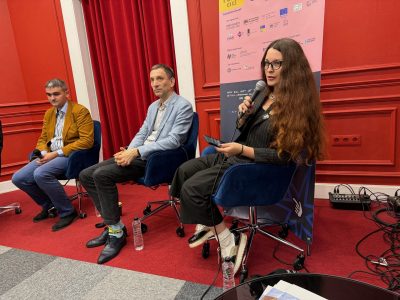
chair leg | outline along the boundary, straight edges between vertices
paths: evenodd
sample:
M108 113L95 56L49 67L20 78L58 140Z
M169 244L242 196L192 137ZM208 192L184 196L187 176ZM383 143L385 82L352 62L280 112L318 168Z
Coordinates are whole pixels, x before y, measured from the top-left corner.
M244 282L248 275L247 263L251 249L252 244L255 234L258 232L265 236L273 239L297 250L300 252L294 264L295 269L298 270L304 265L304 250L301 248L286 240L266 231L261 228L266 225L263 223L258 223L257 215L257 211L256 207L249 207L249 221L245 222L245 226L235 228L231 231L240 232L249 231L249 235L246 246L242 263L242 269L240 275L240 283Z
M172 206L174 210L179 223L179 227L177 227L176 232L179 237L184 237L185 235L183 222L182 224L181 220L179 211L177 207L177 203L179 203L179 200L174 200L172 197L170 200L171 206Z
M81 219L86 218L86 213L82 211L82 199L84 194L81 183L80 183L79 179L75 179L76 185L76 196L78 200L78 204L79 216Z
M308 236L307 241L307 256L310 256L311 254L311 240Z
M257 231L258 231L264 235L273 239L284 244L297 250L303 253L304 251L304 250L290 242L280 238L270 233L258 228Z
M12 203L5 206L0 206L0 214L13 210L14 210L15 214L20 214L22 211L20 205L20 203L16 202L14 203Z
M180 220L180 215L177 207L177 203L179 203L179 200L176 200L172 197L168 200L154 201L150 201L148 202L146 207L143 212L144 215L141 219L142 225L144 220L145 220L151 216L156 214L160 211L161 211L170 206L174 209L177 218L179 222L179 226L176 230L176 234L180 237L184 237L185 236L184 227L181 221ZM159 206L153 210L152 211L151 206L155 204Z
M144 215L141 219L141 221L143 221L147 219L149 217L170 206L169 200L164 200L166 201L160 201L148 202L146 209L143 211ZM159 206L153 210L151 210L151 205L154 204L160 204L160 206Z
M248 229L250 233L248 238L245 250L244 255L242 262L242 269L247 269L247 264L248 258L251 248L254 237L257 231L257 229L251 226L248 226Z

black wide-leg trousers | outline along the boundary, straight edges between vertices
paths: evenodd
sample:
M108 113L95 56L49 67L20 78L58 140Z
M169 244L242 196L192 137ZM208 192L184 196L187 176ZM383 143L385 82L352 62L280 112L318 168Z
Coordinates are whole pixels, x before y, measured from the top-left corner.
M222 222L223 218L218 208L210 198L217 186L223 174L231 164L224 160L222 154L212 154L206 156L190 160L181 165L176 172L170 190L171 196L176 197L180 199L181 215L181 221L186 224L202 224L208 226L216 225Z

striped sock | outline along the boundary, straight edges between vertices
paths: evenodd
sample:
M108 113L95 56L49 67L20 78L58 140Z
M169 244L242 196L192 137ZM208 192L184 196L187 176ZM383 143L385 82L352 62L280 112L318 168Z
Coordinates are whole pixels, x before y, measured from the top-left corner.
M123 229L124 225L120 220L117 224L109 225L108 228L109 235L116 236L114 237L121 238L123 234Z

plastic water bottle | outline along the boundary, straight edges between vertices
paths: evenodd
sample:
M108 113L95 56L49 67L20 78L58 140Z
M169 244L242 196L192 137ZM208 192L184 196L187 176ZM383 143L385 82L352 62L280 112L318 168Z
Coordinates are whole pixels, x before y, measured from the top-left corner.
M223 284L223 290L224 292L231 288L235 287L234 272L234 264L231 260L231 257L226 257L223 262L222 264Z
M143 249L144 248L142 231L141 230L141 222L139 218L137 217L135 217L132 224L133 230L133 234L135 250L139 251Z

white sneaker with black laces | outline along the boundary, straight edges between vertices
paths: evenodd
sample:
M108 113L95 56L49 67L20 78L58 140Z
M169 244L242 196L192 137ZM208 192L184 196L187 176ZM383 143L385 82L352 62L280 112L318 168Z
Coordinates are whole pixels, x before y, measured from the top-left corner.
M214 234L210 227L201 224L197 224L196 226L195 233L188 239L189 245L190 248L194 248L202 244L210 238L214 236Z
M226 257L231 257L231 260L234 264L234 275L238 271L242 263L246 246L247 240L247 236L245 233L241 233L233 232L234 238L234 243L230 243L232 244L221 251L222 260L223 262Z

